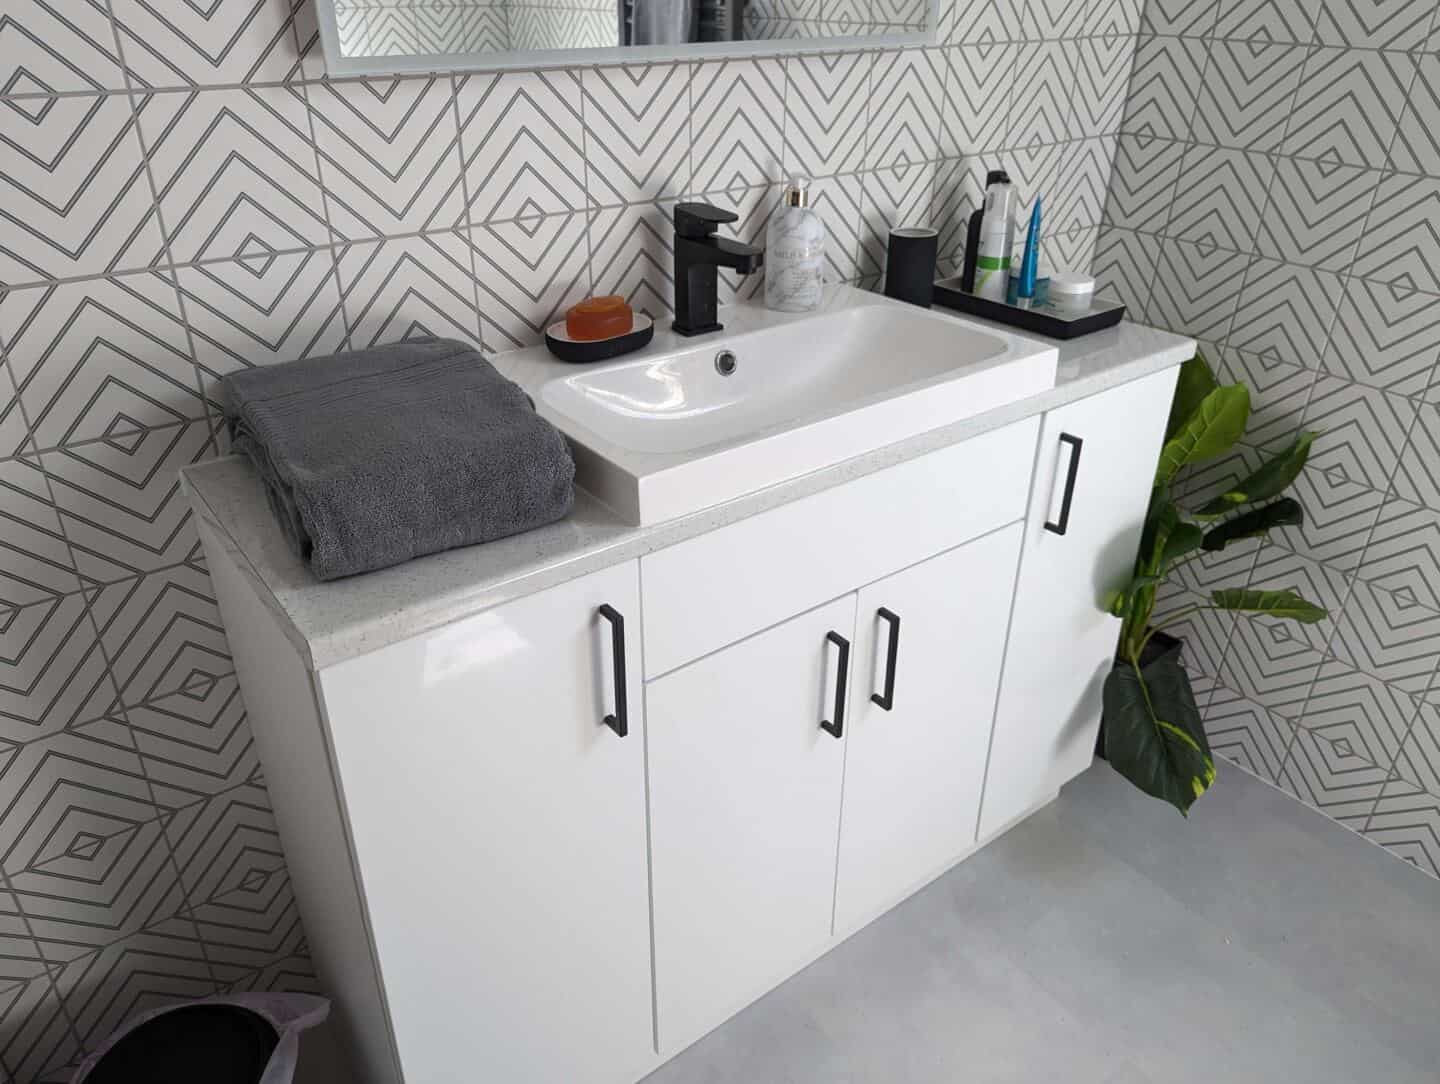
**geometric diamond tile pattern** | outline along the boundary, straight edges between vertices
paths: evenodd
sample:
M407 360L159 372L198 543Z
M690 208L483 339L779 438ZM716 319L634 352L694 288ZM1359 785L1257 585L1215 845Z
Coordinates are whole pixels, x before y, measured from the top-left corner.
M1348 811L1363 799L1329 797L1351 778L1375 806L1372 834L1399 855L1435 866L1435 799L1426 795L1433 745L1402 744L1403 783L1364 759L1390 704L1428 700L1440 644L1440 605L1421 585L1434 558L1423 516L1440 511L1440 437L1409 422L1433 394L1434 322L1416 296L1440 294L1440 178L1434 176L1435 73L1413 20L1297 4L1253 5L1217 38L1215 3L942 0L937 47L787 58L324 82L311 9L293 0L77 0L26 7L0 31L1 95L0 125L0 436L0 586L17 596L0 619L0 861L7 968L22 972L0 994L0 1076L53 1080L125 1016L166 1000L222 990L318 990L211 587L174 481L177 467L214 452L215 380L236 369L427 333L461 336L492 352L530 341L575 296L613 289L659 317L669 310L670 208L698 192L742 215L735 236L760 235L786 170L812 174L832 242L829 278L877 283L886 228L934 222L955 260L983 170L1001 163L1065 219L1056 252L1123 289L1136 314L1201 336L1223 353L1236 326L1235 358L1273 371L1273 428L1307 412L1313 386L1293 371L1325 373L1314 413L1334 434L1324 476L1338 495L1326 526L1340 574L1369 604L1338 603L1333 642L1275 642L1263 624L1193 618L1187 663L1232 720L1216 747L1313 801ZM1315 674L1358 675L1334 697L1354 727L1297 754ZM1266 260L1256 273L1283 285L1267 303L1247 290L1244 252ZM1311 95L1296 125L1276 101L1298 79ZM753 295L761 280L725 278L724 294ZM1195 86L1226 98L1196 119ZM1394 476L1396 504L1366 551ZM16 53L17 27L47 48ZM1245 687L1208 689L1234 671Z
M1146 0L1097 249L1096 275L1151 324L1195 336L1227 377L1250 385L1253 409L1241 458L1250 470L1302 427L1322 433L1293 491L1306 511L1306 522L1274 532L1248 576L1253 587L1294 586L1328 605L1330 620L1300 629L1241 617L1220 643L1194 618L1183 626L1209 701L1201 705L1215 751L1372 839L1423 870L1440 876L1440 654L1440 128L1440 24L1435 6L1414 0L1283 0L1264 3ZM1227 470L1223 462L1193 471L1190 500L1199 500Z

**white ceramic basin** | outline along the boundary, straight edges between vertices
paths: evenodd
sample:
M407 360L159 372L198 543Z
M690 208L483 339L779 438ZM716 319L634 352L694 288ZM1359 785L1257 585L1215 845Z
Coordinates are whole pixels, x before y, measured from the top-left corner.
M1057 351L1053 346L996 331L941 312L923 310L846 287L831 291L825 311L796 318L745 304L721 311L727 330L692 340L661 331L645 352L542 382L536 396L538 409L570 437L576 449L579 482L636 523L647 524L686 514L1045 390L1054 385ZM723 351L733 354L733 371L722 374L716 358Z

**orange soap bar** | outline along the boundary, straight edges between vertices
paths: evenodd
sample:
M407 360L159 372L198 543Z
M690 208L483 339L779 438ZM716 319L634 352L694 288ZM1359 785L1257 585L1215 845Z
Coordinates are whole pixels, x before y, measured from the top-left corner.
M571 340L590 341L605 339L626 334L633 330L633 311L623 297L616 295L589 297L572 307L566 313L566 331Z

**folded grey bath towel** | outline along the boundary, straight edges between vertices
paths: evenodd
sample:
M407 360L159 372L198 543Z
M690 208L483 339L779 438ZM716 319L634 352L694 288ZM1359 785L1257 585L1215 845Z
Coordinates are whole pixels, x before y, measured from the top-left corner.
M537 415L528 396L472 348L456 341L429 338L232 373L222 381L226 420L235 451L248 455L263 479L269 500L291 545L323 581L397 564L421 555L516 534L554 521L569 513L573 496L574 464L561 433Z

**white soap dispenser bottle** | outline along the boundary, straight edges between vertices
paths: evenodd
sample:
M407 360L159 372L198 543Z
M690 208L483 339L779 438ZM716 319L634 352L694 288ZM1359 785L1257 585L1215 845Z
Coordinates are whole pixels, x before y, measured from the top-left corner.
M789 312L807 312L816 310L820 305L823 286L825 227L818 215L809 206L808 180L794 176L785 188L782 205L771 219L767 229L765 261L765 298L768 309Z

